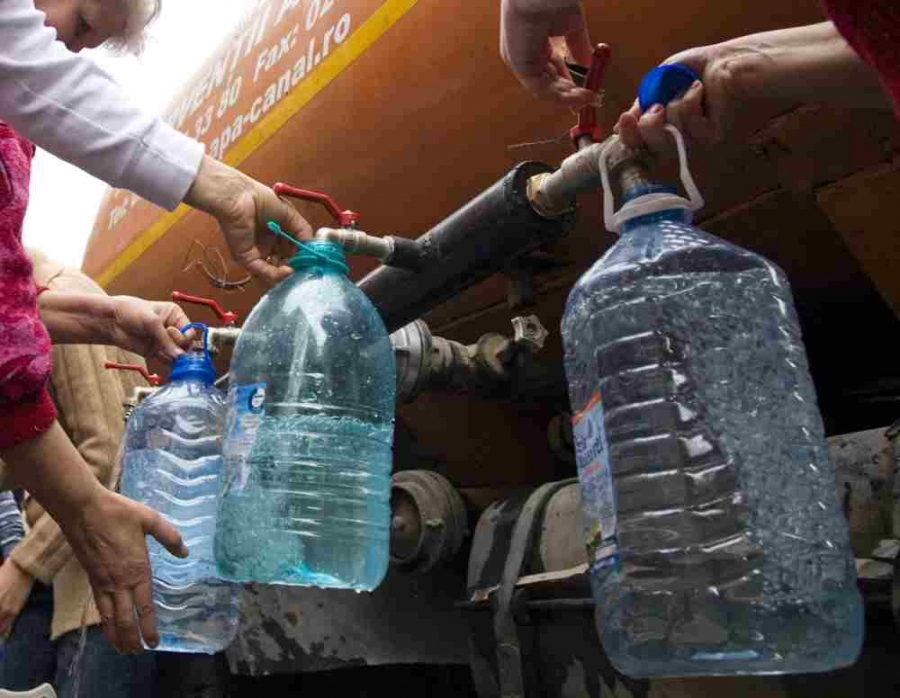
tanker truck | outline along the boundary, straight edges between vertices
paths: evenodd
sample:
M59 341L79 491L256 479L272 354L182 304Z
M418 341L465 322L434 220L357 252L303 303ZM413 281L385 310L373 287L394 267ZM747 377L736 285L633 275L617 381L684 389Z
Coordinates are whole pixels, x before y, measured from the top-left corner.
M870 620L866 650L857 666L826 676L635 681L614 671L598 641L589 586L559 326L568 292L579 277L615 240L603 225L602 194L596 183L571 189L550 211L536 205L534 184L552 179L577 145L569 136L577 115L535 100L522 90L498 55L499 3L440 0L261 0L178 90L163 115L171 125L204 143L208 153L268 184L279 182L305 190L295 203L316 229L350 221L377 254L349 257L352 277L370 297L391 332L399 371L392 491L391 570L373 594L249 585L245 590L240 634L225 656L233 685L250 685L255 677L315 677L319 684L401 666L384 695L412 692L416 671L444 667L462 682L429 680L431 695L623 696L846 695L862 686L883 691L895 683L889 661L894 574L892 425L900 410L900 364L896 360L900 279L891 260L897 226L886 202L900 189L897 128L890 114L849 112L787 103L754 104L739 115L735 139L711 153L691 152L692 169L706 199L699 226L776 261L791 279L819 401L839 475L836 485L848 518ZM110 293L202 303L209 308L186 306L193 319L208 321L222 385L240 323L266 291L230 261L214 221L184 206L168 213L126 191L109 190L98 213L82 268ZM576 133L599 140L631 104L642 75L677 50L759 31L822 21L817 0L765 3L630 0L588 11L591 35L610 45L595 124ZM501 625L516 632L521 650L513 656L499 651ZM518 693L505 685L510 674L522 677ZM528 516L531 536L513 535ZM289 254L272 239L272 255Z

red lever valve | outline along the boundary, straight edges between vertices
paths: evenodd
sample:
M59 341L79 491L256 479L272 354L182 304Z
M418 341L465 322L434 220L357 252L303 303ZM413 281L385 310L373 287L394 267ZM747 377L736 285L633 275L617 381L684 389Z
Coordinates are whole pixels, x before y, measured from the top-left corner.
M202 305L211 308L219 318L222 323L226 325L234 325L238 321L239 317L236 313L229 311L225 311L216 300L202 297L194 296L178 291L173 291L172 296L172 301Z
M117 370L130 371L139 373L147 380L148 384L154 387L158 387L162 382L161 377L157 374L150 374L144 366L129 364L122 364L114 362L105 362L105 368L111 370Z
M598 123L597 110L595 106L591 105L580 108L577 125L570 130L570 136L577 149L579 140L584 136L589 136L593 142L599 142L603 140L605 135ZM598 44L594 49L590 66L586 76L584 88L593 92L599 92L602 84L606 69L611 53L610 47L606 44Z
M276 183L273 188L277 196L287 196L306 201L319 204L326 208L337 223L344 228L355 228L361 219L359 214L350 210L344 210L328 195L324 193L293 187L284 183Z

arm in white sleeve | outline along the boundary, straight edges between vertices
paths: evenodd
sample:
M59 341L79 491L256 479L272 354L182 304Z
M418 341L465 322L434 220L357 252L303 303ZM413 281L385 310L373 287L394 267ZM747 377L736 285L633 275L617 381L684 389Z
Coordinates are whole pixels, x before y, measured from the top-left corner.
M69 51L56 38L56 32L44 25L44 14L36 10L32 0L0 0L0 119L42 148L116 187L130 190L152 202L171 210L183 199L197 175L204 150L203 145L178 132L158 118L145 113L132 103L113 79L91 60Z

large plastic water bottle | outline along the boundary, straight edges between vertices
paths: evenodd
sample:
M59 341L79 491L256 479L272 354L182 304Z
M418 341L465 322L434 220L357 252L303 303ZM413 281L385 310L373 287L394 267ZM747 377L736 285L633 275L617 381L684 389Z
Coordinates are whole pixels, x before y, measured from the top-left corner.
M213 653L225 649L236 636L239 614L238 599L239 587L219 579L216 573L213 552L217 494L222 473L222 440L225 405L223 397L213 386L215 372L208 353L185 353L175 361L169 383L144 400L129 419L124 439L122 493L156 510L181 533L190 554L185 560L174 557L152 538L147 539L153 577L153 595L160 637L159 650L178 652Z
M619 161L626 206L615 215L605 161L622 146L611 142L601 159L605 182L607 227L621 234L620 241L581 278L569 296L562 326L579 472L585 508L593 524L588 543L599 634L610 659L621 672L636 677L825 671L855 662L863 636L863 616L846 524L838 506L834 466L830 461L791 291L784 273L770 261L691 226L691 217L703 203L688 172L680 135L672 127L682 157L682 179L692 201L650 183L634 159Z
M395 395L395 365L391 344L383 322L366 296L349 280L342 248L323 241L305 244L290 263L296 272L262 298L247 320L233 355L225 450L226 474L219 503L215 550L219 573L230 580L357 590L374 590L386 573L389 556L389 501Z

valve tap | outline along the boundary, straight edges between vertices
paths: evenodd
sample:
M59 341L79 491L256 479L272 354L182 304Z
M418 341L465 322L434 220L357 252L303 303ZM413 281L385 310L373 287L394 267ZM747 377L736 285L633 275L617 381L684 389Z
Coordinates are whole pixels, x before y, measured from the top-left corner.
M126 423L135 410L145 398L154 393L157 388L161 385L162 381L161 377L157 374L151 374L143 365L116 363L118 362L106 361L104 367L108 370L118 370L136 372L143 376L151 387L146 387L136 386L131 395L124 400L122 404L123 410L123 418Z
M578 123L570 131L569 135L576 150L580 150L592 144L604 140L604 131L599 125L596 105L592 104L581 108L578 115ZM594 49L590 66L585 79L584 88L600 94L602 84L606 69L611 53L610 47L606 44L598 44Z
M278 196L289 197L323 205L340 228L323 227L316 231L315 236L316 240L337 244L349 254L372 257L378 259L387 265L418 271L422 265L423 255L416 241L400 236L376 236L360 231L358 227L361 218L359 214L351 210L343 210L331 197L324 193L294 187L284 183L276 183L272 189Z
M212 309L224 326L220 327L208 327L208 350L210 354L216 355L225 348L234 346L240 335L241 329L236 325L239 318L236 312L224 310L216 300L209 298L190 295L179 291L172 291L172 298L173 302L188 303L205 306Z

